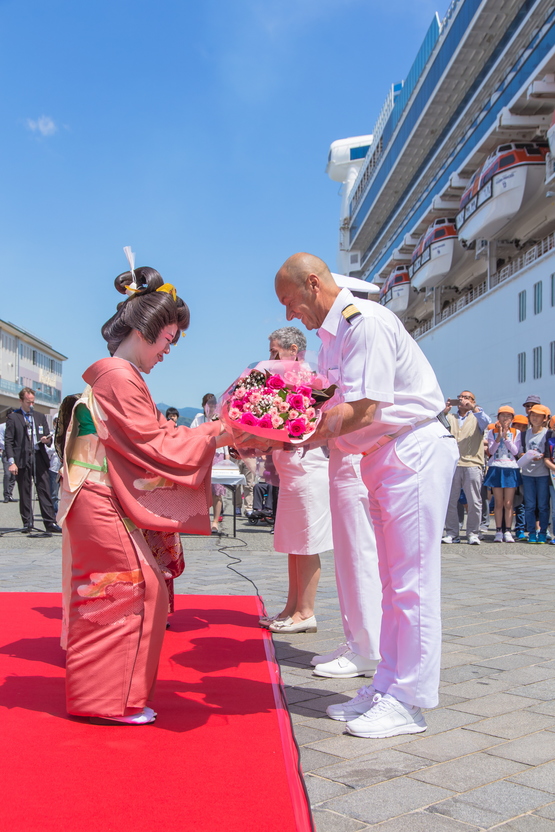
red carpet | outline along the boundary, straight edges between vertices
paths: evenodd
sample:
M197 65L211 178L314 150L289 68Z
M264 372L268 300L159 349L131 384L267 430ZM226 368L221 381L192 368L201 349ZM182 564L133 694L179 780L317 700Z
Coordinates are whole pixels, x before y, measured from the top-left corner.
M176 612L166 636L154 704L159 716L154 725L142 727L95 726L66 716L64 702L64 654L59 646L60 598L56 593L2 593L0 601L0 828L12 832L100 832L284 832L310 832L311 822L299 776L287 713L280 707L279 678L269 635L257 626L260 609L257 597L232 596L176 596Z

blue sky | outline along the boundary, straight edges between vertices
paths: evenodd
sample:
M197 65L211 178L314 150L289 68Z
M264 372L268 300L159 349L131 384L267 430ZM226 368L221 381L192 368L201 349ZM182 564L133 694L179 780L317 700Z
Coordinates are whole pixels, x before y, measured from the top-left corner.
M32 331L70 358L64 365L64 394L82 389L81 374L88 365L107 354L99 331L120 298L113 288L113 278L126 267L122 246L131 244L139 265L153 265L192 308L190 331L147 379L155 400L196 407L204 392L220 392L251 362L266 357L268 332L287 323L273 290L274 273L288 256L298 250L313 251L335 268L340 187L324 174L328 150L333 139L370 133L391 83L404 79L435 11L444 16L449 0L391 0L387 4L374 0L151 0L0 0L0 105L3 129L0 134L0 260L2 271L0 317ZM308 344L317 350L318 338L311 334Z

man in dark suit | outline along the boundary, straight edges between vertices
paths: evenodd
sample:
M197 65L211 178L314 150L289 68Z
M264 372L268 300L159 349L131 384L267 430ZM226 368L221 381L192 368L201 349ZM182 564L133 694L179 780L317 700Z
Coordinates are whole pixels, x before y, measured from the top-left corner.
M49 472L50 462L45 446L52 444L51 432L44 415L33 410L35 394L31 388L25 387L20 392L21 408L11 413L7 420L5 435L5 451L9 464L9 471L16 474L20 498L20 511L25 534L33 529L33 513L31 495L32 478L34 474L37 495L44 524L47 533L60 533L62 529L57 525L51 496Z

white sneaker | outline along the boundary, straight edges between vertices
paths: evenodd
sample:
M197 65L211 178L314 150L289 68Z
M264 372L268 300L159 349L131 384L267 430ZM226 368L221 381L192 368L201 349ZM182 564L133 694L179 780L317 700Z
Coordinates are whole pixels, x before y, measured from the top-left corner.
M324 663L327 663L343 655L349 651L349 647L345 642L336 648L332 651L326 654L316 655L311 659L310 664L313 666Z
M473 545L480 545L481 542L478 535L476 534L469 534L468 539L468 544Z
M494 541L492 542L504 542L504 537L503 533L499 531L498 533L497 531L494 537Z
M350 650L332 661L318 664L314 667L313 674L329 678L353 678L357 676L364 676L369 677L373 676L379 660L369 660L357 654Z
M327 707L326 712L330 718L340 721L348 721L353 720L362 714L367 712L374 702L381 698L381 694L376 691L374 687L370 685L359 689L356 696L346 702L331 705Z
M377 700L374 697L374 703L370 709L356 718L347 722L347 730L350 734L365 738L382 738L406 734L420 733L426 730L427 726L420 708L405 705L387 693L386 695Z
M459 536L454 537L450 535L445 535L442 539L442 543L449 544L456 543L460 543L460 537L457 537Z
M515 542L513 537L510 531L506 531L504 535L504 542L509 543L513 543Z

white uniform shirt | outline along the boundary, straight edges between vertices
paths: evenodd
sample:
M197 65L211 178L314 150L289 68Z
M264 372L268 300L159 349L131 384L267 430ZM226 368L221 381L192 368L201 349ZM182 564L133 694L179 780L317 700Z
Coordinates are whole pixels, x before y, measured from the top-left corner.
M432 367L414 340L407 332L397 316L378 303L354 297L348 289L342 289L318 332L322 344L319 354L319 371L339 387L331 404L369 399L379 402L373 423L369 426L337 438L332 444L347 453L361 453L369 448L380 438L406 425L433 418L445 408L445 401ZM342 315L342 309L352 303L362 313L349 323Z

